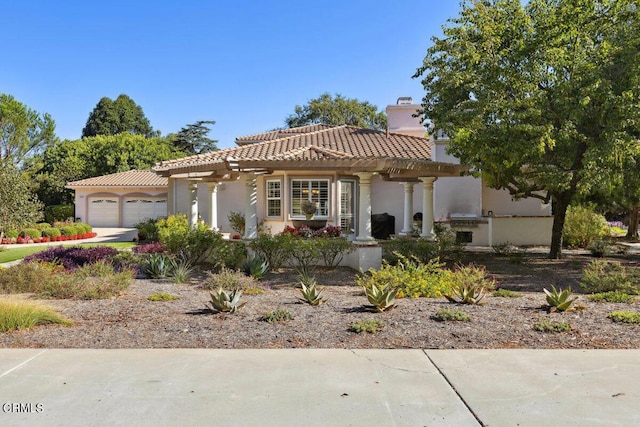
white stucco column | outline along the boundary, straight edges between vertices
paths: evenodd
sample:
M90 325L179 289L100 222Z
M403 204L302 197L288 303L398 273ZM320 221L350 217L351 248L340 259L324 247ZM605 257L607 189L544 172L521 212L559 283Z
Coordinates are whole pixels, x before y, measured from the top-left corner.
M374 173L368 172L360 172L354 174L359 177L359 208L358 235L356 238L357 241L366 242L370 242L375 240L372 236L371 216L372 212L371 199L371 179Z
M197 182L189 181L188 183L188 187L190 199L190 204L189 225L194 228L197 226L198 216L198 204L197 191L198 187Z
M218 230L218 215L217 204L218 182L209 182L207 184L209 196L210 205L209 206L209 224L210 228L214 230Z
M403 235L410 235L413 231L413 190L414 182L403 182L404 190L404 226L400 233Z
M167 216L175 214L175 179L170 177L167 180Z
M248 239L253 239L257 237L257 184L255 175L249 174L244 176L246 189L245 216L245 233L243 238Z
M433 189L433 185L437 178L435 177L422 177L418 178L423 182L423 214L422 231L420 236L429 240L435 240L435 234L433 230L434 222L434 212Z

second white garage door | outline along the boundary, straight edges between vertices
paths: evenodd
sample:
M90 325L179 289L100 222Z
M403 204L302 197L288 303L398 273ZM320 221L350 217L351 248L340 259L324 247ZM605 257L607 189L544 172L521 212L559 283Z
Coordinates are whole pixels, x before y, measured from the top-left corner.
M153 218L163 217L167 215L167 202L166 197L130 197L124 198L123 215L123 227L132 227L146 219Z

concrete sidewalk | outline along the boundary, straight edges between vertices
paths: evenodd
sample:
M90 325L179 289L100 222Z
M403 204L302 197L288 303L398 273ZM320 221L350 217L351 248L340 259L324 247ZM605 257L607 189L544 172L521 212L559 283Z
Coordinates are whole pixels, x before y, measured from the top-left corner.
M233 350L181 349L153 350L81 350L1 349L0 359L0 426L68 426L103 425L184 426L199 425L226 426L541 426L599 425L606 426L640 426L640 350Z

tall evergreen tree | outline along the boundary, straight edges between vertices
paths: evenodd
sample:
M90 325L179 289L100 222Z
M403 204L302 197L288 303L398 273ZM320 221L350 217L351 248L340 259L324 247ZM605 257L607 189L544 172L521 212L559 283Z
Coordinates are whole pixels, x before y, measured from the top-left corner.
M217 140L213 140L207 136L211 130L209 126L215 125L215 121L197 121L193 124L189 124L182 128L179 132L172 136L175 147L179 150L191 154L199 154L217 150Z
M141 107L134 102L129 96L122 94L114 101L107 97L102 98L90 114L82 133L82 137L87 137L101 135L114 135L124 132L150 137L154 136L154 132Z

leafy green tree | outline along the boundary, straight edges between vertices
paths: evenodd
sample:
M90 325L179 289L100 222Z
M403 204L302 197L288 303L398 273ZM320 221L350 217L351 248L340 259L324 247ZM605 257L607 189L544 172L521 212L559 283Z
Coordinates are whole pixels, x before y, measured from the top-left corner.
M598 174L608 174L614 164L595 161L610 152L620 159L627 157L638 140L640 121L640 77L637 71L640 66L640 24L637 1L629 0L531 0L523 6L521 0L466 0L458 17L449 21L442 38L434 38L422 65L413 77L421 77L426 94L423 100L424 112L434 124L451 138L450 153L479 172L490 187L507 189L515 197L536 197L553 201L554 219L549 257L561 257L562 235L567 208L585 185L589 185L589 168L597 168Z
M0 93L0 168L4 169L12 165L20 167L27 158L42 150L55 139L55 123L49 114L41 115L18 101L11 95Z
M75 140L65 140L51 146L44 153L41 159L42 166L36 178L40 185L38 193L41 198L47 205L71 203L73 199L73 191L65 189L66 182L136 169L149 169L157 162L182 157L185 153L175 149L170 139L161 137L147 138L141 135L133 135L126 132L115 135L102 135Z
M42 204L33 193L31 187L31 183L27 175L20 171L12 165L0 168L0 235L3 235L7 231L12 229L16 230L27 225L35 223L42 219Z
M114 101L107 97L102 98L90 114L82 133L82 137L87 137L101 135L115 135L119 133L126 132L151 137L155 135L153 130L141 107L125 94L122 94Z
M217 150L217 140L213 140L207 136L211 130L209 126L215 125L215 121L197 121L193 124L189 124L174 135L172 135L173 142L176 148L181 151L190 154L199 154Z
M311 100L304 106L296 105L294 113L285 119L286 126L290 128L314 124L339 125L349 125L378 130L385 130L387 125L387 118L385 112L378 112L378 108L366 101L360 101L357 99L348 99L337 93L334 98L328 93L324 93L317 98Z

